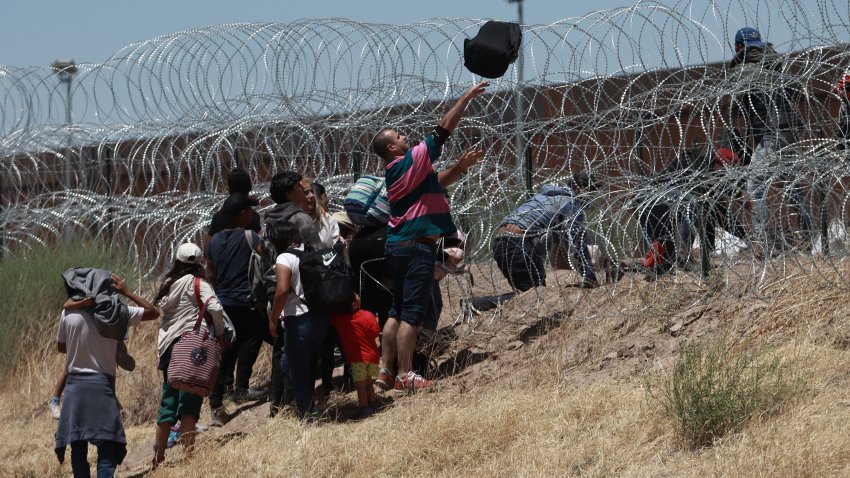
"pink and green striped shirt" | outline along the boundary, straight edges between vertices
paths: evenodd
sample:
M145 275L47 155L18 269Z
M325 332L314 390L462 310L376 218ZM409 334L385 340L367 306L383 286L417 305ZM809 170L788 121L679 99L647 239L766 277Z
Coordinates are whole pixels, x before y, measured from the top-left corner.
M410 240L436 235L446 235L454 233L457 229L451 218L449 206L444 190L440 184L432 163L438 159L441 153L442 145L435 137L435 133L431 133L420 143L407 151L405 155L397 157L387 165L385 176L390 207L387 242Z

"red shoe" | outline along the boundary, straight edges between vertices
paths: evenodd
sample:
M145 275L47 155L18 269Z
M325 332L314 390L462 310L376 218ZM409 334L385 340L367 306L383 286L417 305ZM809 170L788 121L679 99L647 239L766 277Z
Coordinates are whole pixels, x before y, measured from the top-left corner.
M380 368L379 373L375 381L376 385L383 390L388 390L393 389L396 384L396 379L390 370L384 368Z
M395 384L395 390L400 391L404 391L410 393L414 393L421 390L432 390L436 389L438 382L434 380L428 380L410 370L405 378L396 377Z

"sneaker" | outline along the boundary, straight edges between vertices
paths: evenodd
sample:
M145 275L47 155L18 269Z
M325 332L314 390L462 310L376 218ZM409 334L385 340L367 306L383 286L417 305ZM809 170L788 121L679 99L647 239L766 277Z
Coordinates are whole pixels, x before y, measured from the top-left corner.
M238 403L242 402L255 401L264 398L267 394L267 390L248 389L246 390L237 390L234 392L232 397L233 401Z
M226 410L223 407L213 408L212 411L210 425L212 427L220 427L224 425L230 421L230 417Z
M368 405L360 407L358 415L359 420L360 419L364 419L372 416L376 412Z
M380 368L378 376L375 381L376 385L383 390L390 390L395 386L396 380L395 376L393 375L391 371L385 368Z
M56 420L60 419L61 406L60 401L60 397L53 396L49 403L49 409L51 417Z
M410 393L414 393L420 390L434 390L438 384L436 380L428 380L410 370L405 378L397 377L396 378L394 389L398 391L404 391Z

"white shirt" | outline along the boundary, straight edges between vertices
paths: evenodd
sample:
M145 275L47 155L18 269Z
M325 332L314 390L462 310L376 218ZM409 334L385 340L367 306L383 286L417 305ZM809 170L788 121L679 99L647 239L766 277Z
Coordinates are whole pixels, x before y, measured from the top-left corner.
M316 219L316 224L319 231L318 234L323 247L330 248L334 246L339 239L340 235L339 223L328 214L324 214L323 219Z
M66 369L68 373L102 373L112 376L116 376L116 352L119 340L104 337L98 332L93 318L89 312L84 309L62 310L56 342L65 343L67 351L66 360ZM146 309L134 306L128 306L129 314L129 326L135 326L139 324Z
M287 268L291 271L290 288L288 298L282 313L281 319L288 316L295 316L302 315L308 312L308 308L302 299L304 296L304 290L301 282L299 268L299 259L296 255L285 252L277 256L276 263L276 267L283 267Z
M160 357L166 351L167 347L185 332L193 329L200 311L200 306L197 302L194 293L194 281L195 277L190 273L173 282L168 294L158 304L163 312L157 343L157 352ZM206 303L207 299L212 298L207 307L213 320L216 336L224 333L223 309L215 294L214 290L207 281L202 279L199 288L202 303Z

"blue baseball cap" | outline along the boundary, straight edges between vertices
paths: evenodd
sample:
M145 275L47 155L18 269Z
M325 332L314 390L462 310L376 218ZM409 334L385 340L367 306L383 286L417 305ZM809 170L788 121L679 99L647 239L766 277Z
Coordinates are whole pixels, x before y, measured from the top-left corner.
M736 32L735 39L735 43L743 44L746 47L764 47L765 45L758 30L751 27L743 27Z

